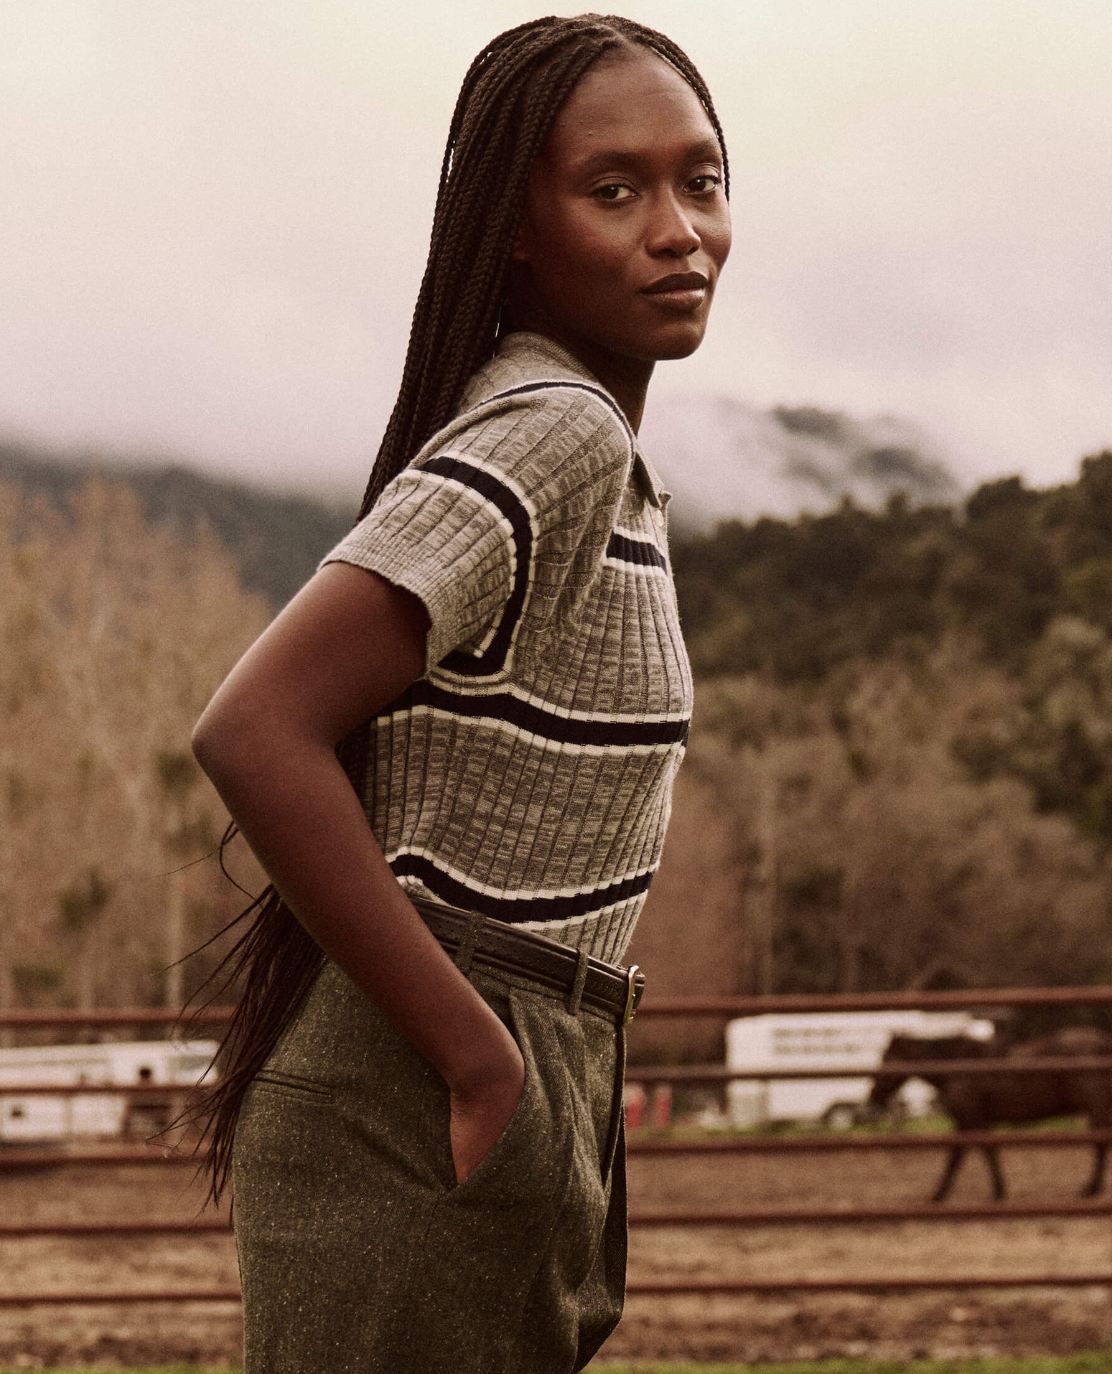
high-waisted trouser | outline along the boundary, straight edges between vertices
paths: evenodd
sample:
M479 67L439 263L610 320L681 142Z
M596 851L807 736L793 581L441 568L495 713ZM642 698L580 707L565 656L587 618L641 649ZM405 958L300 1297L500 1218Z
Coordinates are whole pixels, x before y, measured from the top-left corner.
M572 1012L567 999L518 975L472 966L470 980L514 1034L526 1062L523 1096L502 1136L473 1172L457 1185L450 1148L448 1092L442 1079L335 965L326 964L299 1015L246 1095L234 1143L234 1205L245 1314L245 1368L248 1374L566 1374L583 1368L617 1323L625 1291L626 1205L621 1103L625 1037L615 1018L584 1005Z

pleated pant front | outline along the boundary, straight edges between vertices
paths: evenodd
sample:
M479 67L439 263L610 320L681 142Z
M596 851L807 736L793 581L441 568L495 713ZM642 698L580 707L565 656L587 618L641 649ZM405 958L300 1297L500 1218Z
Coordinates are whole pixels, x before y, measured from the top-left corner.
M448 1091L442 1079L335 965L327 962L300 1013L246 1094L234 1148L234 1212L244 1298L246 1374L570 1374L584 1367L618 1322L624 1295L626 1252L625 1164L621 1112L624 1037L614 1018L584 1006L569 1011L567 999L516 975L472 967L470 980L514 1034L526 1062L523 1096L502 1136L474 1172L457 1185L450 1151Z

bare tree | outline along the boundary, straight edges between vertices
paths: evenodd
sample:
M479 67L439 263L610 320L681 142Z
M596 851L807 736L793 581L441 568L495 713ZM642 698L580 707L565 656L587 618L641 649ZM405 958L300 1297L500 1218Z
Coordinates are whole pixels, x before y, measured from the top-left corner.
M12 490L0 492L0 691L5 709L0 730L0 1005L46 997L77 1002L177 999L183 990L182 972L160 973L231 908L216 875L182 868L213 844L224 824L222 808L187 756L189 731L212 690L268 618L263 600L243 592L232 560L203 529L189 534L147 524L132 493L124 486L91 480L65 512L28 501Z

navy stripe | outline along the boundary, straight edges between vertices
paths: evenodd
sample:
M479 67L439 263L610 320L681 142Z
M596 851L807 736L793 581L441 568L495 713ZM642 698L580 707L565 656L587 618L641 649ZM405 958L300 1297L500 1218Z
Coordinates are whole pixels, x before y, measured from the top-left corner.
M649 889L653 873L641 874L590 891L569 896L543 897L499 898L478 891L444 873L430 860L421 855L401 854L390 861L390 866L397 877L416 877L439 898L447 903L510 923L569 919L590 914L604 908L639 896Z
M654 566L666 570L667 566L665 558L655 544L649 541L635 540L613 532L607 544L607 557L628 563L644 566Z
M634 437L624 413L611 396L602 388L578 381L565 380L563 381L547 381L520 385L498 393L481 404L485 405L508 397L555 389L574 389L584 391L605 403L619 421L633 452L635 445Z
M516 571L512 591L503 609L497 631L485 652L478 656L457 650L448 653L439 666L462 677L494 676L505 668L515 630L527 596L533 545L532 526L528 513L518 496L490 473L461 459L447 456L435 456L420 464L421 469L453 479L471 488L497 507L510 523L516 551ZM527 383L501 392L482 402L484 406L507 398L553 389L571 389L583 391L603 401L619 421L633 452L634 440L626 418L612 398L603 389L573 381Z
M687 741L689 726L688 719L657 721L611 721L569 718L521 700L510 693L466 694L447 690L421 678L379 713L380 717L423 706L445 711L464 718L494 718L552 742L618 748L634 746L666 746Z
M513 586L503 610L497 631L485 652L478 656L458 650L451 651L438 665L450 671L465 676L495 675L504 668L516 626L526 598L532 552L532 529L528 513L517 495L491 474L460 459L447 456L436 456L421 464L420 468L456 481L470 488L499 509L510 524L515 548L516 567Z

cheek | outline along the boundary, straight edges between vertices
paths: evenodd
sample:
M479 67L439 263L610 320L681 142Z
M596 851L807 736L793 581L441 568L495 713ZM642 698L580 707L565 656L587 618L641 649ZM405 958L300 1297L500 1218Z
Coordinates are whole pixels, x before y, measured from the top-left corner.
M557 204L548 204L532 221L529 257L537 283L555 306L569 307L574 301L576 310L606 309L605 300L608 294L620 289L626 278L634 249L631 245L628 225L622 222L626 217L601 215L591 206L581 207Z
M573 227L574 233L566 245L566 259L583 283L596 293L620 285L627 274L631 258L631 248L616 215L612 221L583 217Z
M703 233L703 244L710 257L720 267L727 261L732 243L732 227L728 210L724 215L717 218Z

